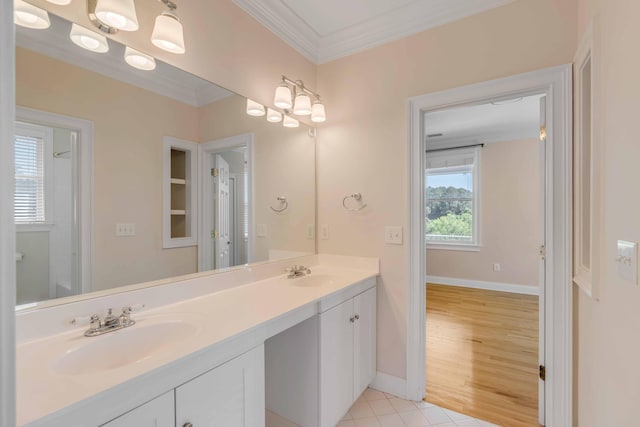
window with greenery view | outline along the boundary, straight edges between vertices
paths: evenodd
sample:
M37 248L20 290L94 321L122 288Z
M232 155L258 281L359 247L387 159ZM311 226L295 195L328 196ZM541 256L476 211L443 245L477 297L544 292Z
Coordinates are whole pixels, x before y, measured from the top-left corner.
M478 156L479 148L475 147L470 149L453 149L427 153L426 186L426 216L425 220L426 240L428 244L439 245L478 245L477 214L478 197L477 186Z

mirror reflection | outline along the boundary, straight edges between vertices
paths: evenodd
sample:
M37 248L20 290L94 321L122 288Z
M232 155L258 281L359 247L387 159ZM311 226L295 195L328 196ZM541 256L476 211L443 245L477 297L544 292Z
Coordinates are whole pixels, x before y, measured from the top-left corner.
M17 110L15 139L17 248L17 300L19 305L203 271L315 253L315 146L308 127L290 128L245 114L246 99L155 59L155 69L145 71L131 67L123 58L131 50L108 39L109 52L97 53L83 49L70 41L71 23L51 15L51 27L43 31L16 27L16 94Z

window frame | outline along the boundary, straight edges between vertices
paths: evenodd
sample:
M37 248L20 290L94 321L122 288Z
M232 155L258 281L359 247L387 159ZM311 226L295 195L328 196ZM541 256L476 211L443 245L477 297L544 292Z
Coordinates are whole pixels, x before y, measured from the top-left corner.
M53 226L53 220L54 216L53 211L53 154L54 128L21 121L16 121L15 124L13 142L15 150L15 139L16 135L22 135L30 137L42 138L43 144L43 183L44 199L44 221L22 222L15 222L15 213L13 219L17 232L49 231ZM16 173L14 169L14 181L16 178ZM15 193L15 182L14 184L14 195ZM15 198L14 200L14 210L15 208Z
M480 200L481 158L480 152L481 145L477 146L434 150L431 154L442 158L451 158L472 155L474 164L466 165L446 166L429 169L428 164L429 151L427 149L424 174L425 186L425 222L426 220L426 206L428 202L427 191L428 185L427 180L430 175L437 175L457 173L466 173L470 172L472 175L472 238L471 242L457 242L429 240L425 230L425 244L427 249L440 250L469 251L478 251L481 249L480 232ZM438 172L429 173L430 169Z

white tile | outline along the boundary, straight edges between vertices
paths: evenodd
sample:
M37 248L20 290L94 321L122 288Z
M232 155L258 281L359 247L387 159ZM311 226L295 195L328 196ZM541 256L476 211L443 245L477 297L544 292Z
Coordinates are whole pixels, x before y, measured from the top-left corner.
M344 421L339 422L336 427L356 427L356 426L355 422L351 420L345 420L347 421L342 420Z
M346 413L342 420L344 421L347 420L352 420L353 418L349 412L347 412L347 415Z
M433 404L425 401L416 401L418 402L413 402L417 409L421 409L428 408L436 406L436 405Z
M380 427L380 423L376 417L370 417L366 418L356 419L355 422L356 427Z
M482 427L500 427L499 425L493 424L489 422L481 420L477 420Z
M421 411L414 409L415 410L400 412L399 414L402 419L407 427L428 427L429 423Z
M390 400L386 399L380 400L369 401L368 403L371 408L376 416L396 413L396 411L389 401Z
M439 424L432 426L435 427L457 427L457 424L453 422L447 422L445 423Z
M472 418L467 418L469 419L460 420L456 420L455 423L458 427L482 427L482 426L477 420Z
M434 425L446 423L452 421L444 411L442 408L435 406L434 407L422 409L421 411L429 422L430 424Z
M374 389L368 388L364 393L363 395L366 401L379 400L385 399L387 398L384 393Z
M457 423L459 421L469 420L473 420L473 418L467 415L463 414L444 408L443 407L443 411L448 415L450 419Z
M388 399L391 404L398 412L409 411L415 410L416 408L413 402L411 401L393 397L393 398Z
M353 419L372 417L375 416L373 411L367 402L363 401L357 401L350 409L349 413Z
M380 423L381 427L404 427L407 425L403 421L399 414L393 413L394 414L382 415L377 417Z

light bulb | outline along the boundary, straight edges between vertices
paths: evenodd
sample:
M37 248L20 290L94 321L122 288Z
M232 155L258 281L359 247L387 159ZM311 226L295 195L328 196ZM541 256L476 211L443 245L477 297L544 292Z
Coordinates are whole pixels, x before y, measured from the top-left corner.
M73 43L80 47L94 52L103 53L109 51L109 46L106 37L94 32L74 23L73 23L71 28L70 37Z
M126 62L131 66L138 69L146 71L152 70L156 68L156 63L154 58L150 56L131 48L127 46L125 49L124 57Z
M14 0L14 23L27 28L36 29L44 29L49 28L50 24L48 13L42 9L20 0Z
M318 123L326 121L326 117L325 108L321 101L319 100L315 100L313 106L312 105L311 120L314 122L318 122Z
M311 101L309 95L303 91L299 91L301 92L296 95L293 111L294 114L299 115L308 115L312 113L311 106Z
M151 38L152 43L159 48L172 53L181 54L185 53L185 47L183 31L183 27L176 14L172 11L167 11L156 17L155 23Z
M124 31L134 31L138 30L139 26L135 8L134 0L97 0L95 12L98 19L107 25Z
M267 121L274 123L276 123L282 121L282 113L279 112L271 108L267 108Z
M283 82L277 88L275 93L274 104L277 107L284 109L288 109L292 107L292 95L291 90L287 84Z
M262 116L265 114L265 110L264 106L250 99L247 99L246 113L251 116Z
M299 121L287 115L284 116L283 126L289 128L295 128L299 127Z

